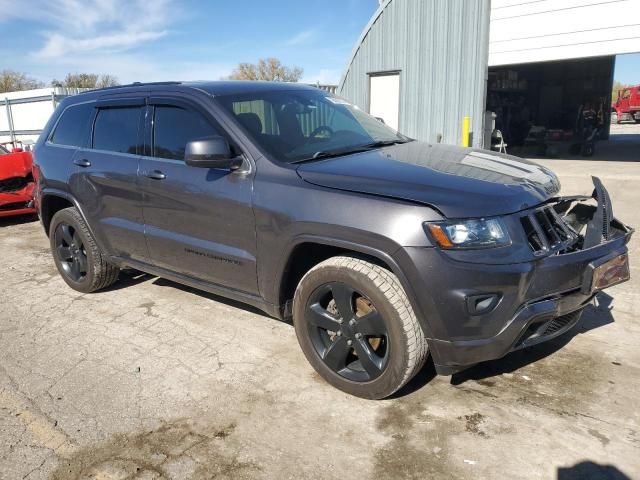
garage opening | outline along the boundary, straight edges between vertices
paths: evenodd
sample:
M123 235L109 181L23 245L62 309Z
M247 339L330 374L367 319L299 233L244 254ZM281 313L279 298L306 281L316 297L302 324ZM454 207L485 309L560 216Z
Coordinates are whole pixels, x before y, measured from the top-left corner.
M569 158L590 158L616 160L640 160L640 131L635 117L617 115L614 107L617 97L614 87L616 56L566 60L494 67L489 68L487 99L487 110L495 114L495 130L491 141L493 149L498 150L503 143L508 153L524 157ZM626 90L620 94L631 98L632 90Z
M611 92L615 60L613 56L598 58L547 62L495 67L490 67L487 98L487 109L496 114L496 129L500 131L510 153L522 156L559 156L592 154L585 150L586 139L597 129L599 139L607 139L609 135Z

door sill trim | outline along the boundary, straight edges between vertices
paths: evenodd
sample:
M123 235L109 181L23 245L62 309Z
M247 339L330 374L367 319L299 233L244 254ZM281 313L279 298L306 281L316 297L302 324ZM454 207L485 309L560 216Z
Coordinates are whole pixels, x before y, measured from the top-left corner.
M128 267L162 278L203 291L255 307L273 317L280 319L282 315L278 307L267 302L260 296L237 290L201 280L143 262L127 258L117 257L110 257L113 262L122 267Z

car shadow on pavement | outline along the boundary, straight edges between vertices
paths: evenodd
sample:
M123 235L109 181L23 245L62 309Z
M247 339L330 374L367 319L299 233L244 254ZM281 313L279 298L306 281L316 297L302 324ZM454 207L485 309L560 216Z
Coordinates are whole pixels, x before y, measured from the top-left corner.
M180 290L220 303L243 310L247 312L266 317L274 320L278 320L261 310L250 305L211 293L181 284L159 277L157 277L152 283L157 286L165 287L169 287ZM292 322L284 322L288 324Z
M590 305L586 307L578 324L564 334L543 343L513 352L500 359L484 362L451 376L451 385L459 385L469 380L475 381L501 375L505 373L511 373L555 353L567 345L575 336L588 331L615 322L611 313L613 297L601 291L596 298L596 305Z
M406 385L386 399L384 400L390 400L400 398L411 394L419 390L433 380L437 375L432 357L429 355L428 359L424 366Z
M632 479L613 465L604 465L589 461L584 461L570 467L559 467L557 471L557 480L597 480L601 479L612 480L630 480Z
M22 215L6 217L0 217L0 228L30 223L38 221L37 215L33 214L29 214L27 215Z
M143 272L134 269L124 268L119 273L118 281L106 288L99 291L102 292L107 292L116 291L130 287L154 278L153 276Z

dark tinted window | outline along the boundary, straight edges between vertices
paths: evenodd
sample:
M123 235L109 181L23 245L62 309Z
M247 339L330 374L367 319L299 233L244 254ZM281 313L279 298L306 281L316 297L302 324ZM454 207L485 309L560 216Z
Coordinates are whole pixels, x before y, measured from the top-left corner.
M91 128L91 123L94 110L94 105L90 103L71 106L64 111L51 137L50 141L55 144L80 147L88 147Z
M154 127L154 137L153 156L162 158L183 160L184 158L186 144L190 141L195 139L217 135L219 134L214 127L207 121L205 117L197 112L176 107L166 106L155 106Z
M141 152L142 149L138 147L138 130L139 132L142 109L141 107L121 107L119 108L108 108L99 110L96 120L94 130L93 148L95 149L134 154Z

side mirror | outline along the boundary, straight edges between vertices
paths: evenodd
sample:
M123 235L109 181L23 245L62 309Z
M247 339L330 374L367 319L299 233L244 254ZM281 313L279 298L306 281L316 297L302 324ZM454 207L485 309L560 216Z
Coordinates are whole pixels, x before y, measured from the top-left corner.
M383 118L381 117L375 117L377 120L383 124L385 124L385 122Z
M226 139L220 136L213 136L191 141L187 143L185 150L185 163L190 166L201 168L211 168L235 170L241 167L243 161L241 157L236 157L232 154L230 146Z

